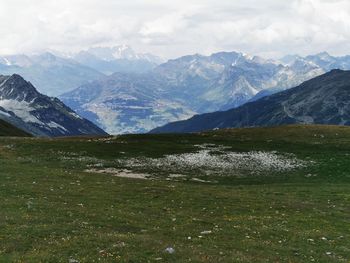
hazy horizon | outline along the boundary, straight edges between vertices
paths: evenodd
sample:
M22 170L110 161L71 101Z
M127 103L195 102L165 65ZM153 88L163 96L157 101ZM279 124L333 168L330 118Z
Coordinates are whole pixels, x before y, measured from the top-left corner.
M318 55L322 53L326 53L333 57L337 57L348 56L350 53L346 54L336 55L326 50L302 55L302 54L293 53L289 54L285 54L280 57L269 57L265 55L260 55L249 53L244 52L239 50L220 50L212 52L202 53L197 52L195 53L189 53L174 57L165 57L158 54L145 51L137 52L140 50L136 50L131 46L126 44L122 44L131 48L137 54L147 54L157 56L165 62L168 60L180 58L184 56L194 56L192 55L209 56L218 53L224 52L226 53L230 53L234 52L239 53L252 57L259 57L263 59L269 60L269 59L278 61L285 58L289 56L298 56L303 57L315 55ZM115 44L117 45L103 46L94 46L75 51L67 52L56 50L50 49L46 49L38 50L30 52L24 52L8 54L0 54L0 56L5 57L15 56L17 55L32 56L41 55L45 53L50 53L58 57L64 58L68 58L72 57L80 52L84 51L88 51L89 49L96 48L113 48L123 46Z
M73 51L69 52L51 49L46 49L38 50L30 52L22 52L9 54L0 54L3 57L7 57L19 55L32 56L40 55L46 53L50 53L56 56L64 58L68 58L77 54L82 51L89 51L89 49L98 48L113 48L125 45L132 49L135 53L140 54L147 54L157 56L165 62L168 60L175 59L185 56L191 56L195 55L208 56L218 53L224 52L229 53L234 52L241 53L248 56L254 57L256 56L267 60L272 59L277 61L289 56L302 56L300 57L307 56L318 55L322 53L327 53L331 56L336 57L340 57L350 55L346 53L338 55L332 53L325 50L319 52L315 52L306 54L300 54L296 53L284 54L279 57L269 57L265 55L261 55L249 53L245 52L241 50L219 50L211 52L203 53L196 52L194 53L189 53L183 54L179 56L169 57L165 57L158 54L140 50L136 50L130 45L126 44L118 45L116 42L116 45L109 45L93 46Z

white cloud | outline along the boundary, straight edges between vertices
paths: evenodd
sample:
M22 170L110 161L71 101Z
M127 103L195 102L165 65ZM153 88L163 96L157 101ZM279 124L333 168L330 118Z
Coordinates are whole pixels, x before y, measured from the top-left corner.
M62 51L73 51L91 46L129 44L139 51L149 51L169 58L191 53L208 53L221 50L236 50L250 53L276 57L290 53L306 54L327 51L337 55L350 53L350 0L292 0L288 1L272 0L179 0L175 1L165 0L59 0L1 0L0 5L0 34L3 38L0 42L0 53L36 52L45 49L56 49Z

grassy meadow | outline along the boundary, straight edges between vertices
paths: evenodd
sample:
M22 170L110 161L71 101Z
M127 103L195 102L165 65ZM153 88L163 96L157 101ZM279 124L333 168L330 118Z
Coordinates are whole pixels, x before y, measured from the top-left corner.
M205 133L177 135L129 135L110 137L59 138L53 139L44 138L0 137L0 262L241 262L350 262L350 128L331 126L284 126L271 128L232 129Z

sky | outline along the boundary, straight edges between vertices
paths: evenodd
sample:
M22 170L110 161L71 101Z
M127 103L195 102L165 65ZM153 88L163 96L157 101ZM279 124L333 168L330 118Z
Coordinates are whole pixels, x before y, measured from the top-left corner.
M139 52L150 52L168 59L184 55L197 53L208 54L219 51L238 51L270 58L278 58L288 54L306 55L326 51L334 55L350 54L350 0L196 0L31 0L0 0L0 54L29 53L51 50L57 50L63 52L73 52L95 46L112 46L124 44L129 45Z

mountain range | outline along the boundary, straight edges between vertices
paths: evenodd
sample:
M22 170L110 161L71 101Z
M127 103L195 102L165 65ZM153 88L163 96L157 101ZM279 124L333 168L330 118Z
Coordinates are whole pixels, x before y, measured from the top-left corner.
M324 52L314 55L309 55L304 57L297 55L290 55L283 57L283 58L279 60L286 65L295 64L296 62L300 64L312 64L323 69L323 70L327 72L336 69L346 70L350 69L350 57L349 55L337 57L333 56L326 52Z
M41 93L52 96L56 96L74 89L82 85L116 72L146 72L152 69L164 60L151 54L138 54L129 47L124 45L124 46L92 48L85 51L81 51L75 54L62 54L54 51L31 55L13 55L0 57L0 74L7 75L18 74L28 80L36 86Z
M196 54L173 59L163 63L162 59L151 54L143 54L137 53L128 46L123 45L114 47L97 47L71 54L46 53L28 56L20 55L0 57L0 74L10 75L15 72L22 75L37 87L40 92L54 96L59 95L60 99L75 111L110 133L116 134L125 133L143 133L170 122L187 119L196 114L227 110L238 107L247 102L252 102L264 97L296 86L307 80L325 73L332 69L350 69L350 56L334 57L325 52L315 55L303 57L297 55L287 56L279 60L270 60L235 52L221 52L206 56Z
M302 63L296 62L286 66L276 61L253 57L238 52L220 52L210 56L196 55L186 56L163 63L146 73L119 73L91 82L60 96L60 99L84 117L89 119L110 133L114 134L125 133L136 133L145 132L172 121L187 119L195 114L229 109L244 104L262 91L277 89L286 89L297 85L306 80L324 73L323 69L311 63Z
M56 98L46 96L39 93L31 83L24 80L21 76L15 74L11 76L0 76L0 120L4 121L30 134L37 136L49 136L47 137L62 136L89 135L106 135L106 133L88 120L82 118Z
M171 123L159 128L154 129L151 133L175 133L196 132L216 129L245 127L268 126L274 126L286 124L321 124L344 125L350 125L350 71L332 70L330 72L305 82L297 87L280 92L243 105L237 108L226 111L217 112L194 116L188 120Z

